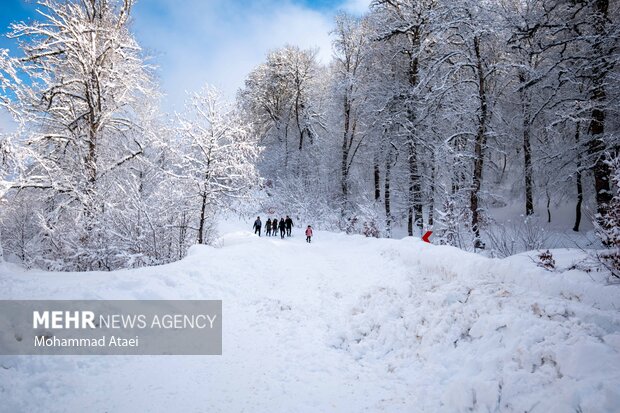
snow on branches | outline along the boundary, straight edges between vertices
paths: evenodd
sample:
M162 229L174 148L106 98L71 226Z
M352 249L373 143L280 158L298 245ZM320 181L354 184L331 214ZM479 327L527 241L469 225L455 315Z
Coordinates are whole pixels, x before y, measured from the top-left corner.
M111 1L69 2L53 0L41 0L38 11L41 21L13 23L9 37L19 40L23 56L13 60L14 76L9 86L14 96L8 104L24 124L23 144L20 148L21 176L12 186L18 190L12 197L27 197L40 206L32 218L38 228L36 239L41 249L37 259L40 265L77 269L110 268L110 258L118 253L108 246L111 229L106 224L106 214L114 209L115 184L121 174L132 174L127 168L143 153L144 119L153 103L154 89L149 67L144 61L140 48L127 26L133 0Z
M178 116L178 134L181 138L181 149L182 169L181 178L196 198L197 202L195 213L198 218L197 243L204 243L204 234L206 221L216 210L226 206L227 199L247 196L250 189L258 184L258 175L254 165L259 153L259 148L249 124L241 119L236 110L230 105L224 103L219 92L211 86L206 86L200 92L192 94L187 105L186 113Z

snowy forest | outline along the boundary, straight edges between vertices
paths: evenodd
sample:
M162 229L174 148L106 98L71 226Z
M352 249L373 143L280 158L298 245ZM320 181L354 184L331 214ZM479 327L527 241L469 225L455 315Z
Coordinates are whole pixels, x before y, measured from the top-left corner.
M538 229L557 219L555 209L565 211L563 231L580 234L590 229L603 266L620 269L620 64L620 3L607 0L374 0L365 16L338 13L332 26L332 62L320 63L315 50L289 45L270 52L250 74L232 101L210 85L189 93L184 111L166 114L161 108L155 61L141 47L132 31L132 0L39 1L38 21L12 23L7 36L18 41L20 51L0 50L0 106L14 118L18 129L0 134L0 258L47 270L109 270L165 263L182 259L191 245L215 242L217 216L224 213L252 216L288 214L317 228L376 237L418 236L431 229L433 242L501 257L525 250L555 247Z

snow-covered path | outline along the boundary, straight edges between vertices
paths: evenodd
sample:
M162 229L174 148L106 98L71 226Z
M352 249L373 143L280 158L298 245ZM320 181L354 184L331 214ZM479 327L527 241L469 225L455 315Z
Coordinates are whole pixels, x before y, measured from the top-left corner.
M306 245L300 230L291 239L256 237L244 231L225 234L220 248L193 247L186 259L170 265L109 273L66 273L21 272L11 266L0 267L0 299L223 299L223 356L0 357L0 411L34 411L43 406L45 411L220 411L224 412L497 411L620 411L620 394L617 389L620 361L620 290L578 270L550 273L536 267L526 255L495 261L450 248L427 245L415 239L381 240L319 232L311 245ZM575 251L556 252L556 259L567 267L575 257Z

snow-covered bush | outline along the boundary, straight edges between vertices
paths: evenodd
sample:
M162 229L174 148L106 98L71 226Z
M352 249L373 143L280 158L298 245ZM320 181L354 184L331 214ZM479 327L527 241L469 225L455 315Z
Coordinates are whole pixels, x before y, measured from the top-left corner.
M450 245L461 248L468 243L464 241L465 231L470 232L465 224L467 214L465 212L462 208L458 208L453 197L446 197L443 203L442 209L437 211L436 236L440 244Z
M359 219L355 216L348 218L345 224L344 225L344 231L348 234L352 234L359 233L360 229Z
M555 261L552 254L549 250L546 250L537 255L539 260L538 265L539 266L548 270L552 270L555 269Z
M535 217L527 217L521 221L515 222L508 221L506 224L496 223L488 228L486 232L492 254L501 257L506 257L521 252L541 249L546 245L548 238L547 232L537 224Z
M369 221L371 222L366 221L364 224L363 230L362 232L366 237L370 237L379 238L380 234L375 221Z

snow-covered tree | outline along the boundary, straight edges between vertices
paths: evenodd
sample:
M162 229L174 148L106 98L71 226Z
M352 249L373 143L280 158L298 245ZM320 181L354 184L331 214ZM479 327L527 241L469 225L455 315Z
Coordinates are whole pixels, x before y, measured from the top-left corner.
M342 137L340 170L341 212L341 218L344 219L351 209L349 204L350 188L350 173L356 156L366 136L366 126L364 86L369 73L368 58L369 48L368 44L370 40L366 20L355 17L342 12L336 18L336 29L332 32L333 38L335 82L334 89L336 99L341 109L341 113L339 117L342 121L341 126L337 128Z
M299 172L300 155L308 145L312 145L320 127L320 114L315 100L316 82L319 70L315 50L305 50L292 46L288 46L269 53L266 61L251 72L239 94L240 103L259 134L261 145L277 145L278 149L276 155L264 159L264 171L267 178Z
M11 141L11 136L4 131L0 130L0 206L4 201L4 197L7 192L12 186L12 181L11 177L15 174L15 159L14 150ZM14 114L11 110L9 97L7 97L8 91L12 84L17 81L16 73L13 60L8 57L8 50L0 49L0 111L9 111ZM0 230L0 262L4 261L4 253L1 227Z
M255 135L252 131L250 125L240 117L238 112L230 105L224 103L218 91L209 85L200 92L192 95L186 112L179 117L178 133L181 138L181 146L183 162L181 178L194 198L192 213L197 224L197 240L199 244L205 243L205 231L215 212L220 209L227 206L231 198L247 197L251 189L257 187L258 179L255 163L260 152Z
M17 115L13 110L8 94L14 85L19 83L15 67L15 61L9 57L7 49L0 49L0 111L6 111L13 115ZM11 135L0 129L0 201L12 186L12 182L8 176L12 174L12 167L14 167L14 151L11 144ZM2 255L0 253L0 260Z
M76 2L41 0L38 11L41 21L15 23L9 36L20 41L23 56L16 60L16 69L22 81L13 83L14 101L11 106L23 120L26 134L22 158L27 159L20 182L14 186L20 188L20 196L29 196L42 206L38 220L41 228L42 256L68 257L69 267L84 269L108 267L101 257L107 248L104 235L107 229L102 214L106 213L108 195L115 189L115 177L126 169L131 161L143 153L142 117L148 107L156 103L149 68L144 62L140 48L128 27L133 0L118 1L98 0Z
M293 214L307 209L319 211L323 198L331 194L331 190L324 190L326 179L331 174L331 156L328 146L324 145L328 139L326 131L324 103L328 98L326 72L316 59L316 50L306 50L293 46L287 46L269 53L265 62L259 65L250 73L243 88L239 91L237 101L245 118L251 124L264 150L258 164L260 173L264 180L269 196L267 208L286 209Z
M373 2L375 9L385 17L385 25L379 35L379 39L386 41L394 40L399 42L400 53L406 57L402 67L406 74L407 87L402 89L399 97L406 116L403 120L402 129L406 134L405 140L408 166L408 191L407 226L409 235L413 235L414 225L423 228L423 209L420 150L423 145L423 137L420 129L422 118L420 112L425 90L425 71L429 66L429 54L431 45L433 20L438 2L434 0L416 1L402 1L378 0Z

